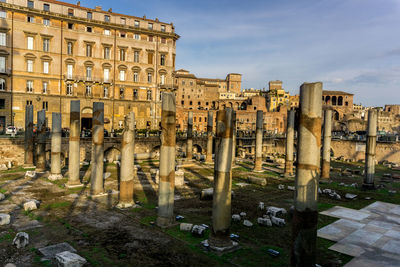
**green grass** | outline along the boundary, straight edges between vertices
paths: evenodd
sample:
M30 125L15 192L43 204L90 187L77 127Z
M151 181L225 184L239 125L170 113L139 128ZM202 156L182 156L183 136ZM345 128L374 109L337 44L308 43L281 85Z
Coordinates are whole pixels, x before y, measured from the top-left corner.
M72 203L68 201L63 201L65 202L57 202L48 204L42 207L46 210L52 209L63 208L68 207L72 205Z
M6 189L2 188L0 188L0 193L4 194L8 191Z
M0 236L0 243L3 242L10 243L13 239L15 236L16 232L14 230L10 229L6 232L3 232Z

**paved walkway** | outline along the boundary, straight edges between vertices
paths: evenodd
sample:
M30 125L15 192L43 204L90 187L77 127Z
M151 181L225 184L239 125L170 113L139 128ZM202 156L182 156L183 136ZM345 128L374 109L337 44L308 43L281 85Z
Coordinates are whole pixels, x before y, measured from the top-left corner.
M318 230L318 237L327 239L338 242L329 248L329 249L355 257L354 259L344 266L349 267L376 267L380 266L391 267L396 267L400 266L400 205L382 202L378 201L360 210L355 210L338 206L332 208L320 213L326 215L341 219Z

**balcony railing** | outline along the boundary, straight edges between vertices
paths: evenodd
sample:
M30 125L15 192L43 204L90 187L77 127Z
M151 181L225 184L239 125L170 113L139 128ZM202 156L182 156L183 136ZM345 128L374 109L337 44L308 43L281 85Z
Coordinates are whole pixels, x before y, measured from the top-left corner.
M99 77L91 77L74 75L70 75L66 74L68 75L63 75L64 80L66 81L85 82L89 82L105 84L111 84L113 83L113 79L106 79Z

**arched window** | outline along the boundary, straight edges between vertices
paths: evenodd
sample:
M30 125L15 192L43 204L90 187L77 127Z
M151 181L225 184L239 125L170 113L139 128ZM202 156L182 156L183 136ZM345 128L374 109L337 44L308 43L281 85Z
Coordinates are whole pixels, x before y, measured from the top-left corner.
M6 89L6 83L5 79L1 78L0 79L0 91L5 91Z
M337 98L338 97L334 96L332 98L332 105L336 105L337 103Z
M338 98L338 103L337 104L338 106L342 106L343 104L343 98L344 97L340 96Z

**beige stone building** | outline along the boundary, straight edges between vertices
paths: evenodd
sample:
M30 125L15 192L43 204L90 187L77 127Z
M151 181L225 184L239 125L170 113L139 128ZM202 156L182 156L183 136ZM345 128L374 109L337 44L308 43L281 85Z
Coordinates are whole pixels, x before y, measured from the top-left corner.
M98 6L92 9L73 4L50 0L10 0L0 2L0 124L24 127L24 113L26 104L33 104L35 112L42 109L46 109L49 126L51 126L51 112L61 112L63 117L62 126L69 127L69 100L81 100L82 127L91 128L92 102L105 102L105 126L107 130L122 128L124 115L131 111L135 111L137 128L158 129L160 118L160 90L173 87L173 74L175 66L175 44L179 36L175 33L173 24L150 19L115 13L110 9L106 11Z

